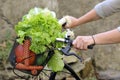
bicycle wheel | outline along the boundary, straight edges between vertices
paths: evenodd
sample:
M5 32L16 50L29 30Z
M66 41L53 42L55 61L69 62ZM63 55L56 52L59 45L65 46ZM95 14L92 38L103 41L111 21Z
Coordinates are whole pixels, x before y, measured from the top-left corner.
M68 71L66 72L62 72L65 73L70 74L71 77L72 75L72 79L79 80L81 80L79 77L71 67L67 64L65 64L64 68ZM57 77L60 76L56 74L60 74L56 72L52 72L50 76L49 80L59 80L61 79ZM66 80L64 77L62 80ZM65 74L64 76L66 76ZM62 75L63 75L63 74L62 73Z

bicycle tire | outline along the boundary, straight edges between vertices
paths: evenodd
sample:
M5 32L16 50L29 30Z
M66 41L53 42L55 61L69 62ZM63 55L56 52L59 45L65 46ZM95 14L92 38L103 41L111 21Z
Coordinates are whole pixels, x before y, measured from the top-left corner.
M65 68L69 73L70 71L71 76L75 79L78 80L82 80L80 78L76 73L69 65L65 63L64 69ZM56 79L57 73L58 72L51 72L49 79L49 80L59 80L57 79Z

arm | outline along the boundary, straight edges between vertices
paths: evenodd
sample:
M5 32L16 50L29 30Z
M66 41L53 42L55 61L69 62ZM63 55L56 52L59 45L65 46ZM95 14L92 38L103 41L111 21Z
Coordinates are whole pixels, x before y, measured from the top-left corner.
M95 39L95 44L97 45L110 44L116 43L120 43L120 33L118 29L114 29L114 30L109 31L97 34L94 35L93 38L90 36L78 36L73 42L73 46L78 49L81 49L86 50L88 45L94 44L94 41ZM94 40L92 39L94 38Z
M114 29L114 30L109 31L102 33L101 33L94 35L94 37L96 44L99 44L97 45L102 44L107 44L120 43L120 31L119 33L118 29Z
M90 11L81 17L79 18L77 18L70 16L63 17L66 18L67 23L65 27L68 28L72 28L85 23L92 21L98 20L98 19L107 17L115 13L120 11L120 0L106 0L98 4Z
M95 10L95 9L93 9L87 13L83 16L79 18L78 17L78 21L77 25L79 25L89 22L97 20L101 18L99 15L98 16Z
M66 18L67 23L65 27L68 28L72 28L82 24L86 23L100 19L101 17L98 15L97 14L95 10L96 9L93 9L81 17L77 18L70 16L63 17Z

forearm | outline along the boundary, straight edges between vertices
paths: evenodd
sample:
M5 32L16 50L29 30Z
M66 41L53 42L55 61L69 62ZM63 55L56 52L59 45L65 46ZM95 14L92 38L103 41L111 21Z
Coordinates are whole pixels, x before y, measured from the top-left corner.
M79 18L78 19L77 25L79 25L93 21L100 19L102 17L99 17L94 9L93 9L87 13L83 16Z
M119 33L118 29L114 29L114 30L109 31L102 33L101 33L94 35L95 43L99 45L100 43L100 45L103 44L107 44L120 43L120 31Z
M95 10L96 9L93 9L81 17L80 18L76 18L71 16L65 16L65 17L61 19L61 22L67 21L65 22L68 23L64 26L67 28L72 28L80 25L85 23L97 20L101 18L99 15L98 16Z

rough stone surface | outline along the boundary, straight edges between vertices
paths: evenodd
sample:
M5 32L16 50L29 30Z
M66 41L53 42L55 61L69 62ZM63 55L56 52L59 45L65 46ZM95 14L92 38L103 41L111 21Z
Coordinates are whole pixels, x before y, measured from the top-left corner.
M80 17L81 16L92 9L95 5L104 0L11 0L0 0L0 44L6 40L6 39L13 40L15 37L14 25L16 25L18 21L20 21L23 15L24 15L28 12L30 8L36 7L40 7L44 8L47 7L51 10L55 11L57 14L57 16L59 19L66 15L71 15L76 17ZM95 46L93 50L83 51L80 52L82 53L84 58L91 57L95 58L96 63L98 71L99 70L115 70L120 71L120 44L111 44L113 45L109 45ZM76 36L79 35L91 35L102 32L110 30L116 28L120 23L119 13L117 13L107 18L97 21L96 21L82 25L78 27L73 29L74 33L75 31Z

